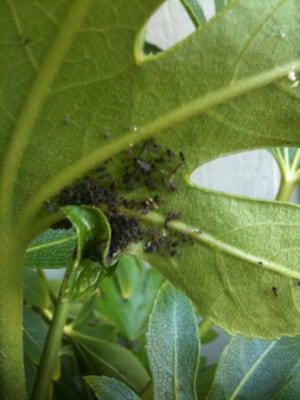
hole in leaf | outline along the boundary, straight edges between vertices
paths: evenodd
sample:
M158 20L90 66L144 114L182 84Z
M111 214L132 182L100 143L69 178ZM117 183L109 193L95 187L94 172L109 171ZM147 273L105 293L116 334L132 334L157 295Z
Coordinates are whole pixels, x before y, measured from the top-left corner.
M193 14L189 9L189 7L183 5L189 2L185 0L166 0L161 6L151 17L148 23L146 31L146 37L144 49L144 54L156 54L159 50L167 50L180 42L195 31L195 20L193 23ZM202 14L203 22L211 18L215 13L215 6L213 0L199 0L195 2L197 8L199 4L199 13Z
M212 161L198 168L192 173L191 178L192 183L205 188L253 198L274 200L278 191L280 179L280 173L277 164L270 153L265 150L255 150L228 156ZM298 204L299 200L298 190L296 189L290 201Z

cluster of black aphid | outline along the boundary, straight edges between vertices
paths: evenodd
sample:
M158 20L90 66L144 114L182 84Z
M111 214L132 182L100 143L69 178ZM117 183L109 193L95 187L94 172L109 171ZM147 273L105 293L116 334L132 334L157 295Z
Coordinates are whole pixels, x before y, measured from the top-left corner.
M184 165L185 158L182 152L177 155L170 149L164 149L152 139L136 146L132 146L113 161L109 160L90 174L64 189L54 201L56 207L71 205L87 205L104 206L106 214L112 228L112 237L109 255L111 258L120 251L125 249L130 243L145 240L145 251L158 251L173 256L177 254L178 238L173 239L171 234L160 233L149 229L142 229L140 222L137 218L130 217L121 212L122 208L136 210L145 215L151 210L158 209L163 201L159 195L154 193L147 198L135 199L130 198L133 190L145 187L149 193L157 190L161 192L165 190L173 192L177 190L175 180L177 171ZM163 231L165 232L169 221L179 218L179 213L174 211L168 213Z
M175 179L177 171L184 165L185 158L182 152L177 155L170 149L164 149L152 139L145 142L140 146L132 146L128 149L127 154L123 154L121 158L123 170L119 184L128 190L132 190L138 185L143 186L152 191L159 189L165 189L174 193L177 189Z
M147 242L145 243L144 250L147 253L159 253L159 254L173 257L179 254L178 251L179 246L188 245L188 244L192 245L194 244L194 240L185 235L181 234L177 234L173 232L168 231L166 228L162 230L153 230L149 231L147 235L145 235Z

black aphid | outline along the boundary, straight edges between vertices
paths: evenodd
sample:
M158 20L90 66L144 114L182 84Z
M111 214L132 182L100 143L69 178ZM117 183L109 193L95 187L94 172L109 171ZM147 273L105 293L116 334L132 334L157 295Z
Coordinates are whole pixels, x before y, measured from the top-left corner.
M272 291L275 297L278 297L278 288L274 286L272 287Z
M151 164L148 163L139 159L137 159L137 163L138 165L141 169L142 170L147 172L151 170Z
M182 151L179 152L180 160L183 162L185 162L185 157Z
M111 213L107 215L110 223L112 234L111 245L109 251L109 255L112 259L120 251L125 249L131 242L136 242L142 239L143 235L138 219L128 217L119 213Z
M171 257L174 257L178 254L176 249L172 248L174 249L171 249L170 254Z
M168 186L168 190L171 192L175 192L177 191L177 187L175 183L173 182L169 182L167 188Z
M56 208L67 205L93 205L103 207L112 228L112 241L108 256L112 259L132 242L143 240L145 244L145 251L152 252L158 252L166 256L176 256L179 244L189 245L191 241L182 239L182 235L177 235L172 232L141 229L139 219L126 217L126 212L122 212L122 208L136 210L145 215L150 211L158 209L163 202L163 197L149 193L149 197L136 199L126 198L128 192L131 198L131 192L142 187L147 188L150 192L158 189L173 192L177 191L176 180L176 172L186 159L181 151L177 158L171 149L166 149L156 143L153 138L139 145L132 145L117 157L107 161L88 175L63 190L53 203ZM181 215L177 212L173 211L168 213L165 223L166 228L170 221L177 219ZM105 131L102 136L107 141L110 137L110 133ZM63 121L66 126L69 122L67 115ZM46 204L45 209L51 210L50 205Z
M29 45L30 41L30 38L28 37L22 37L22 44L25 46Z
M165 222L164 224L166 228L167 227L169 222L176 220L179 218L180 218L181 213L180 212L171 211L170 213L169 211L166 217Z

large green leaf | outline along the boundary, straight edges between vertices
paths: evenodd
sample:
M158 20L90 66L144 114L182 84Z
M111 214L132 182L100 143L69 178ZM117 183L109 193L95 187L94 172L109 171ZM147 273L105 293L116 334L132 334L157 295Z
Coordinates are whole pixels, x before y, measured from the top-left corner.
M271 399L286 400L299 398L300 394L300 387L299 383L300 371L300 342L299 337L295 338L283 338L277 341L250 340L237 336L231 340L230 344L225 349L218 366L214 384L208 398L218 400L243 399L248 400L255 399L260 400Z
M1 60L1 76L3 115L1 145L3 160L1 206L9 212L12 198L17 210L27 215L28 209L38 207L65 184L100 161L108 158L137 141L164 130L163 140L189 153L188 166L190 171L201 163L222 154L247 148L262 147L299 141L298 132L297 90L287 78L278 83L278 79L287 76L289 71L299 69L297 59L299 52L295 44L298 38L299 8L296 0L262 2L232 1L223 14L215 18L189 38L183 45L140 63L138 44L134 49L134 40L144 23L161 1L149 0L139 7L133 2L118 0L112 9L107 0L65 1L58 0L27 4L25 9L22 0L8 0L1 4L0 12L5 22L1 26L3 40L0 53L7 55ZM13 83L18 90L18 96L11 97ZM139 127L132 134L124 135L132 126ZM104 133L108 130L112 138L108 143ZM193 151L197 147L203 151Z
M232 333L241 332L247 336L278 337L285 334L294 335L300 333L300 286L298 237L300 233L299 222L300 215L298 206L270 202L249 200L190 187L186 192L189 202L185 209L181 208L184 220L191 220L190 226L178 220L168 224L173 230L185 235L178 238L184 242L178 247L177 256L169 258L169 264L158 253L148 254L149 261L159 269L176 285L183 289L197 304L201 315L206 316ZM146 217L163 226L165 219L156 215ZM195 244L186 242L186 237L192 239Z
M97 399L102 400L138 400L139 398L133 391L124 384L113 378L99 377L93 376L89 376L84 378L87 383L93 390L95 394Z
M192 188L186 178L198 165L224 154L252 148L286 145L300 145L298 100L299 90L297 73L299 69L300 8L297 0L278 0L262 1L233 0L224 10L180 45L154 57L145 58L140 53L140 30L153 11L162 1L150 0L141 4L134 1L116 0L113 5L107 0L68 1L56 0L26 3L21 0L8 0L0 4L0 14L4 20L0 27L2 57L0 62L2 98L1 135L0 141L2 168L0 193L1 227L20 217L17 227L26 222L26 229L37 231L32 219L47 200L65 185L94 166L152 135L160 134L158 142L177 153L182 150L186 156L185 167L178 173L177 194L165 193L165 211L181 209L183 221L190 226L203 228L210 234L199 237L198 252L187 250L173 262L161 258L154 264L175 283L187 292L199 306L201 312L231 331L249 335L274 336L299 333L298 290L292 278L300 279L296 263L297 209L271 204L236 199ZM273 245L262 245L269 234ZM251 296L252 307L245 301Z
M197 399L197 381L200 358L200 341L195 313L191 302L181 293L169 284L165 284L159 293L150 318L147 335L147 348L150 365L153 378L155 400L191 399Z

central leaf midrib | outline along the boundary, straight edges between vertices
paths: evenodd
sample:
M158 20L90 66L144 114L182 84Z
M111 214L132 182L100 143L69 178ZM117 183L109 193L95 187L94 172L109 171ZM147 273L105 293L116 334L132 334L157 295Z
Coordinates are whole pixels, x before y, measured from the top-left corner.
M254 373L255 373L256 369L263 361L272 349L276 343L276 341L275 341L271 343L257 359L253 364L250 369L246 372L244 376L234 390L228 400L234 400L238 397L236 397L240 392L244 386Z
M44 103L62 65L66 55L82 25L82 23L89 10L91 4L91 0L74 0L71 4L62 24L60 29L55 37L44 58L26 99L21 107L20 112L10 136L11 138L3 165L3 169L1 177L1 189L0 206L1 212L10 218L14 188L18 172L22 159Z

